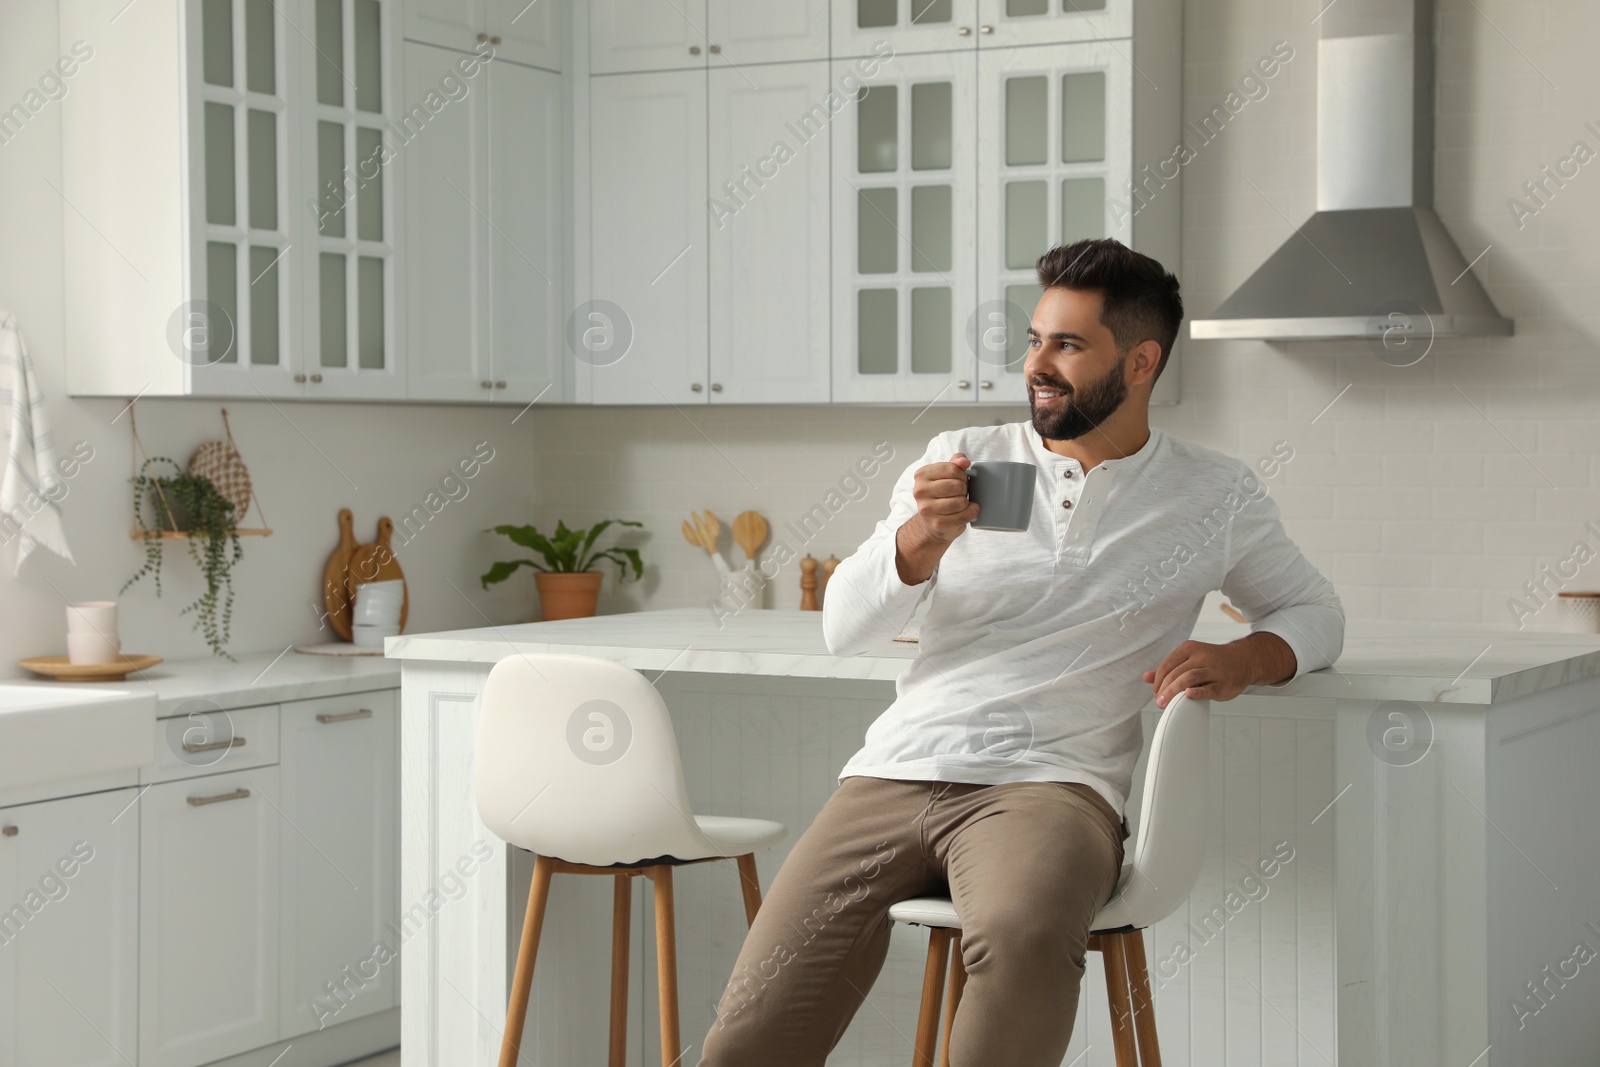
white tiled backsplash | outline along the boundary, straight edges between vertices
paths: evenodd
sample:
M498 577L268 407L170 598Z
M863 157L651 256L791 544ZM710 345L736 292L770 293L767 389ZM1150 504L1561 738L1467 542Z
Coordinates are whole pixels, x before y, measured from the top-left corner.
M1439 0L1436 208L1469 259L1490 247L1475 268L1502 312L1517 319L1515 338L1439 342L1419 364L1402 368L1381 363L1362 343L1270 345L1250 342L1186 343L1181 405L1155 410L1154 421L1168 432L1252 461L1286 441L1295 455L1271 485L1291 534L1337 586L1351 618L1516 626L1511 600L1536 608L1523 583L1539 580L1550 600L1579 541L1600 557L1600 189L1600 161L1533 201L1522 186L1584 142L1600 153L1600 76L1588 50L1600 36L1600 6L1589 0ZM813 508L875 441L889 441L896 455L859 502L848 502L800 552L848 554L885 514L888 487L935 433L947 427L1025 418L1025 409L804 409L700 408L551 411L537 420L535 507L540 518L594 519L616 515L643 520L651 530L646 554L661 570L642 587L606 585L604 610L702 603L715 592L712 567L679 533L689 509L710 508L724 521L723 551L737 553L725 529L740 509L760 509L778 529ZM1198 0L1185 5L1185 114L1194 119L1220 105L1245 71L1284 40L1296 51L1284 70L1184 167L1184 286L1190 314L1209 311L1235 288L1314 208L1316 18L1327 0ZM791 564L768 593L767 606L798 607L799 571ZM1600 589L1600 561L1581 567L1564 588ZM1528 627L1553 626L1556 605L1527 619ZM1513 211L1513 197L1538 212Z

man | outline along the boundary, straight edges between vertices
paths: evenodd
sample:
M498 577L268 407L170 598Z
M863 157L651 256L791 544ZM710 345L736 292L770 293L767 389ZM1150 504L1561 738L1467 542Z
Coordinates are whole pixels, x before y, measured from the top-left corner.
M1219 701L1332 664L1342 648L1343 612L1335 592L1282 531L1276 506L1247 464L1150 428L1148 403L1183 318L1177 280L1158 263L1109 239L1053 248L1036 264L1043 294L1034 312L1024 367L1031 421L940 433L893 489L888 517L831 578L822 622L832 652L853 655L895 636L927 598L918 657L897 681L897 696L840 774L841 784L788 855L749 933L704 1048L704 1067L821 1067L876 979L890 941L889 905L910 897L948 891L963 922L961 949L969 977L951 1035L951 1067L1059 1067L1072 1032L1091 921L1115 891L1128 831L1123 811L1142 742L1140 710L1153 694L1159 708L1181 693ZM965 470L973 460L1020 460L1038 466L1033 517L1025 533L970 528L979 508L965 498ZM1253 633L1224 645L1186 640L1208 592L1219 589L1246 615Z

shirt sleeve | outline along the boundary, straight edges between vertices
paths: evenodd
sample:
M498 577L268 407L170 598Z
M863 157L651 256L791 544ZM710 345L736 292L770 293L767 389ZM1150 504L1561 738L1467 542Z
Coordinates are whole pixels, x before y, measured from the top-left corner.
M942 432L932 440L924 454L905 469L892 488L888 516L878 522L872 534L852 555L842 560L827 583L822 612L825 644L833 655L854 656L900 633L923 598L931 593L937 578L938 566L926 581L912 586L900 580L896 562L896 533L917 510L912 493L915 471L928 464L948 460L955 450Z
M1235 489L1237 510L1230 525L1225 576L1220 589L1249 622L1253 633L1274 633L1288 644L1296 659L1295 677L1334 664L1342 651L1345 618L1342 605L1331 583L1307 560L1283 528L1278 507L1254 473L1244 465Z

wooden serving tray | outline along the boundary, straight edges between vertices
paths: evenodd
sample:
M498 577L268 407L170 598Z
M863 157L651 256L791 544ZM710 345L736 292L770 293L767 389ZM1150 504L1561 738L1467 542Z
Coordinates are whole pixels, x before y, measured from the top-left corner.
M124 681L128 673L147 669L163 662L163 657L155 655L133 655L124 653L115 661L104 664L71 664L68 656L50 656L19 660L19 666L33 673L63 681L93 682L98 681Z

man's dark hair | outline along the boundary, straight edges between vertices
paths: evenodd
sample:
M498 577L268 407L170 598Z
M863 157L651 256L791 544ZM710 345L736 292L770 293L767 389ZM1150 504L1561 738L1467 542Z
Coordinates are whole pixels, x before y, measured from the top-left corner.
M1184 315L1178 280L1157 261L1131 249L1112 238L1085 240L1053 247L1037 260L1037 276L1042 288L1060 287L1078 291L1097 291L1103 298L1100 322L1110 330L1121 354L1147 339L1158 342L1161 352L1155 378L1164 370Z

